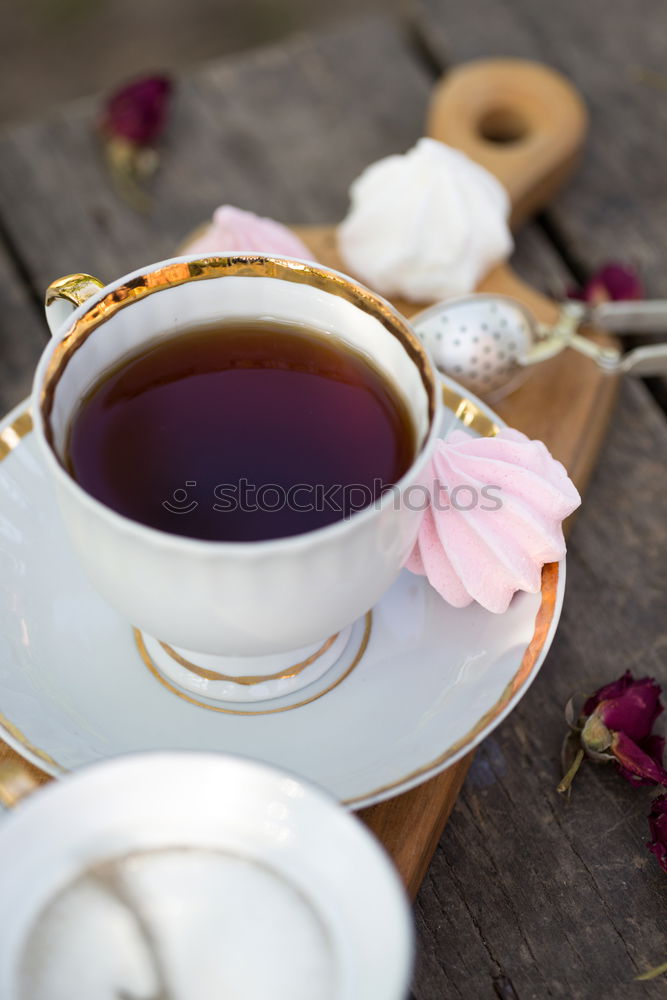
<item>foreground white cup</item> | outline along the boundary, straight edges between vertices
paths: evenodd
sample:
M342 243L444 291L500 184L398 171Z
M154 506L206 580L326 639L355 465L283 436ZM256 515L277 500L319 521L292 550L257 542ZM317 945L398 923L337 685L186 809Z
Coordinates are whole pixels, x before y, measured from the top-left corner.
M245 759L206 753L162 753L125 756L80 770L31 794L0 826L0 995L3 1000L95 1000L117 996L204 1000L231 995L242 1000L403 1000L407 992L412 960L412 926L407 898L387 854L365 827L324 792L285 772ZM27 774L5 766L0 769L0 799L8 805L26 792Z
M271 697L312 682L339 654L346 639L345 628L369 610L394 581L415 540L421 515L420 504L405 502L406 490L420 482L437 439L441 405L439 385L426 351L404 318L383 299L335 271L297 260L246 254L214 257L180 257L144 268L103 287L94 279L80 275L59 280L47 292L47 317L54 336L41 359L35 377L32 403L36 436L55 485L64 520L80 560L98 590L123 617L152 637L164 660L159 667L178 685L208 696L242 700ZM130 520L100 503L75 482L63 465L69 424L83 396L105 371L146 344L186 329L235 318L270 318L307 325L362 351L400 392L408 407L416 433L415 460L392 492L349 518L301 535L263 542L209 542L165 533ZM190 683L184 675L199 663Z

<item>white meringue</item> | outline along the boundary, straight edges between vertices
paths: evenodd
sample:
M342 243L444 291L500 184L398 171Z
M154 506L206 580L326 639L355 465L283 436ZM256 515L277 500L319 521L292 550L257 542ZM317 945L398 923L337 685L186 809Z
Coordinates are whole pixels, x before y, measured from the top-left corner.
M471 292L488 271L511 253L514 244L507 223L510 205L506 190L492 174L461 152L434 139L422 138L405 155L391 155L367 167L350 187L351 209L338 228L338 247L346 266L363 281L382 294L401 296L413 302L426 302Z
M505 427L493 438L474 438L461 431L454 431L447 440L439 441L430 469L431 504L425 511L415 546L405 566L412 572L423 575L449 604L463 608L475 600L492 613L505 612L515 591L538 593L541 587L541 571L544 564L562 559L566 551L561 522L580 505L580 496L562 464L553 458L542 441L532 441L520 432Z

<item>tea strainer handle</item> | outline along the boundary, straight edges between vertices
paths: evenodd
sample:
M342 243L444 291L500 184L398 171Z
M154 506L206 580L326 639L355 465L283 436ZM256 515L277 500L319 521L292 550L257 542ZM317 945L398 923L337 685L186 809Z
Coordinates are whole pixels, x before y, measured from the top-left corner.
M591 308L587 313L586 320L594 326L615 333L621 333L627 336L653 334L667 334L667 300L628 300L605 302ZM616 357L612 357L613 351L595 359L600 367L611 374L628 374L643 376L667 374L667 343L641 345L625 353L617 350Z
M628 300L603 302L591 308L588 314L587 321L593 325L611 332L616 332L629 335L650 333L657 334L667 334L667 300Z

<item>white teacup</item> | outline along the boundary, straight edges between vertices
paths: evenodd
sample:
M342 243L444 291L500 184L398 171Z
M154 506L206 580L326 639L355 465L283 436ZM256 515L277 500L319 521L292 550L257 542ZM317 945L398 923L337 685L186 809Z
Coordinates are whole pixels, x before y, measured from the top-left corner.
M438 380L425 350L403 317L382 299L338 272L297 260L246 254L214 257L180 257L143 268L106 286L81 274L54 282L47 294L47 317L54 337L40 360L33 387L34 430L55 485L63 517L79 558L97 589L122 616L145 633L143 640L159 670L180 688L214 699L249 701L286 694L314 681L339 658L349 637L349 626L372 607L397 576L416 538L422 505L405 502L406 489L420 482L437 439L441 405ZM408 406L416 435L414 461L399 483L375 504L323 528L287 538L257 542L210 542L169 534L132 521L99 502L78 485L63 466L69 424L83 396L106 370L158 337L232 318L268 318L308 325L362 351L398 390Z

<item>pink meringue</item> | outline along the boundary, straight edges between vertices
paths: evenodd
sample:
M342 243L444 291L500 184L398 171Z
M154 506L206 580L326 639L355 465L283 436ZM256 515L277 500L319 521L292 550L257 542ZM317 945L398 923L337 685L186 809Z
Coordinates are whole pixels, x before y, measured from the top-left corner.
M210 254L248 251L289 256L309 260L316 260L313 254L300 239L285 226L274 220L228 205L222 205L215 210L212 220L205 232L196 239L188 247L188 253Z
M475 600L488 610L497 613L506 611L515 591L540 592L542 565L562 558L566 551L561 522L581 504L580 496L562 464L553 458L542 441L532 441L519 431L507 428L490 438L474 438L462 431L454 431L447 440L439 441L428 475L431 500L423 518L415 546L405 565L411 571L425 576L442 597L454 607L465 607Z

